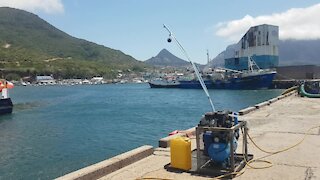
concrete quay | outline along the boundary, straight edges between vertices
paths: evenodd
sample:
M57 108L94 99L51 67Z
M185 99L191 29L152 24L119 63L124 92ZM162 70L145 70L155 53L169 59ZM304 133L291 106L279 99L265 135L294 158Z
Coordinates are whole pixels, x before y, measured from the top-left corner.
M263 168L270 164L258 162L251 163L250 165L256 168L263 167L260 169L254 169L247 166L244 170L242 174L234 179L286 179L301 180L305 179L310 180L320 179L320 104L320 98L302 98L298 96L296 92L286 94L240 111L241 114L240 119L248 122L250 135L256 144L264 150L273 151L277 151L291 146L304 139L300 144L283 152L263 158L273 165L269 168ZM149 179L175 179L179 180L198 179L213 179L213 177L207 176L202 176L185 172L174 172L166 170L164 167L170 163L170 147L169 140L173 137L165 137L158 142L161 147L152 149L149 145L129 152L125 155L121 158L113 158L66 175L59 178L60 180L69 179L95 179L106 180ZM254 159L267 155L254 146L252 142L248 140L249 153L254 155ZM179 133L177 136L185 136L186 134L191 138L192 150L196 149L196 145L194 136L194 128ZM115 162L118 159L124 160L135 155L140 158L131 158L130 162L121 166ZM239 140L238 152L242 152L241 145L242 140ZM312 127L316 127L308 132L308 136L305 136L306 131ZM84 174L97 174L94 176L84 176ZM194 155L191 159L195 160Z

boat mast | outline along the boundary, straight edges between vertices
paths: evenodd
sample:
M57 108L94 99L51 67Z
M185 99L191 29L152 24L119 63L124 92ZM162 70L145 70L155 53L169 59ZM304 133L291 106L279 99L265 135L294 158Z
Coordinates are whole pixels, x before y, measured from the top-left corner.
M254 60L253 60L251 56L248 56L248 70L252 72L254 71L254 66L259 70L260 70L259 66L258 66Z
M207 50L207 64L209 64L210 60L208 48Z
M176 43L182 52L186 57L190 63L191 63L193 68L204 91L208 99L211 106L213 112L215 112L215 109L211 98L209 94L206 86L198 70L198 69L194 63L190 58L186 51L183 47L170 30L164 23L163 26L169 33L169 38L166 40L170 43L172 40L173 39Z

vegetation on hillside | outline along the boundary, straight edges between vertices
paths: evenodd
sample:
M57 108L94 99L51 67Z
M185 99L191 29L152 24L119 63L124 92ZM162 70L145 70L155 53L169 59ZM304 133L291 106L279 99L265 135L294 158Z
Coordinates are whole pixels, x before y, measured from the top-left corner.
M3 76L16 74L16 77L33 75L37 74L47 75L52 74L56 77L61 78L89 78L93 76L102 76L110 78L115 77L115 71L129 69L139 71L143 70L145 64L136 60L132 57L121 52L121 51L112 49L84 40L73 37L59 30L37 16L31 13L25 11L9 8L0 7L0 69Z

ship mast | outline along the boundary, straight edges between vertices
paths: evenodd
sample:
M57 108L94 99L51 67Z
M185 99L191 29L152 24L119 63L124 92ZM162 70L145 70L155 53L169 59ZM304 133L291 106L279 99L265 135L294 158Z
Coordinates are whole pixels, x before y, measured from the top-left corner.
M210 60L208 48L207 50L207 64L209 64Z
M256 67L259 72L260 68L252 58L252 56L248 56L248 71L253 72L254 72L254 67Z

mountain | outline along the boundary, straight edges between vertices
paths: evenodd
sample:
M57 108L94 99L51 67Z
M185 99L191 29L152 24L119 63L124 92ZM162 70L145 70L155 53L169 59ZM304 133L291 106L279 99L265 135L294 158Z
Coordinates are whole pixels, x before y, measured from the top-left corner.
M144 64L118 50L116 50L100 45L81 39L75 38L56 28L34 14L21 10L10 8L0 7L0 67L2 71L9 72L14 72L21 75L36 74L53 74L60 77L67 78L76 77L80 78L98 75L112 76L113 70L120 69L142 69Z
M145 61L145 63L153 66L168 67L168 66L173 67L185 67L190 66L190 64L189 62L179 58L174 55L167 50L166 49L162 49L158 54L158 55L149 59Z
M281 66L288 65L320 65L320 40L283 40L279 42L279 63Z

